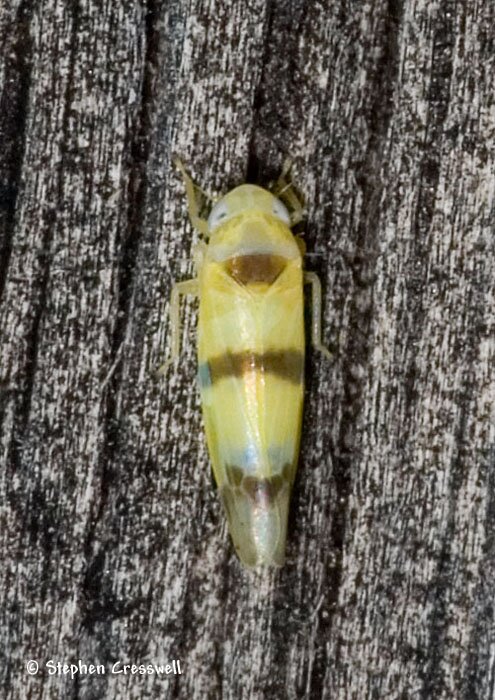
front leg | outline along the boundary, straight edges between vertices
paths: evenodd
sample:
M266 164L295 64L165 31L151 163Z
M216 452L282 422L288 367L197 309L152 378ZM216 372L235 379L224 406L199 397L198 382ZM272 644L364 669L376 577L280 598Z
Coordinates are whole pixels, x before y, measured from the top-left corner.
M173 285L170 300L170 311L169 311L171 327L170 358L158 369L158 374L165 374L171 364L179 358L180 354L180 334L181 330L180 315L180 301L182 296L198 296L199 292L198 279L191 279L177 283Z
M278 179L270 188L274 195L283 200L289 206L290 212L290 226L291 228L302 221L305 215L305 211L301 201L297 195L290 179L288 179L292 164L290 159L286 158L283 164L281 173Z
M192 224L199 232L206 236L210 235L207 221L199 216L199 210L195 192L195 185L190 177L187 173L180 159L176 158L174 164L181 174L185 185L189 217Z
M304 272L304 284L311 284L312 294L312 305L311 334L312 344L314 348L322 353L326 358L331 359L332 355L326 346L322 343L322 303L321 286L320 281L316 273L310 272Z

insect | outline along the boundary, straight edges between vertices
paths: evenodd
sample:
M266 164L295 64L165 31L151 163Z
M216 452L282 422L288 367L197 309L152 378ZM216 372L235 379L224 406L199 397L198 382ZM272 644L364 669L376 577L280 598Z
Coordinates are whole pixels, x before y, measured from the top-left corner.
M258 186L244 183L215 202L207 220L200 218L194 184L179 160L175 162L184 180L191 223L207 239L194 248L197 278L180 282L173 286L170 303L171 327L171 357L167 365L178 357L180 352L180 300L183 295L199 295L198 340L198 377L207 442L215 478L227 517L230 533L239 558L248 568L263 565L282 566L284 562L290 494L297 466L301 430L304 384L304 358L305 350L303 284L310 284L312 291L312 345L326 356L331 356L321 339L321 287L317 275L303 270L304 243L290 229L302 219L303 211L295 192L286 180L287 166L275 186L275 194Z

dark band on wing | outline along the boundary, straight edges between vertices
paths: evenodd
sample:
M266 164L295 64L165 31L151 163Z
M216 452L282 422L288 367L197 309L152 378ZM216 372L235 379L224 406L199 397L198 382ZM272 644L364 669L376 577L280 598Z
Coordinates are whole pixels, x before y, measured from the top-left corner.
M231 277L244 286L254 283L261 283L272 284L279 276L284 269L288 261L287 259L281 256L270 254L252 254L232 257L225 262L225 268Z
M291 383L301 383L303 375L304 357L300 351L294 350L274 350L263 353L258 353L251 351L247 351L236 353L228 353L209 360L206 367L200 373L200 381L202 376L208 376L208 387L224 378L229 377L242 378L245 374L255 373L272 374Z
M271 477L260 478L252 476L245 476L243 471L239 467L231 465L226 467L227 482L223 486L221 490L224 504L229 518L231 518L235 500L242 496L247 497L253 507L258 507L266 510L274 503L279 493L284 489L288 489L291 484L291 465L286 463L281 472Z

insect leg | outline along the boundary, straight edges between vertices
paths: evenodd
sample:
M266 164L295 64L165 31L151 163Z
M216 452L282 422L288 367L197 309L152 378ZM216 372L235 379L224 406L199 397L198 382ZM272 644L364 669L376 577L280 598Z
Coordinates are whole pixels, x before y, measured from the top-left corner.
M282 199L288 204L291 211L290 215L291 223L291 227L303 220L305 213L301 200L299 199L289 178L289 174L292 164L290 159L286 158L283 164L281 173L278 179L273 185L272 192L278 197Z
M180 301L182 296L190 295L194 296L198 296L198 283L197 279L190 279L174 284L171 294L170 303L171 340L170 345L170 356L168 360L158 368L158 374L165 374L169 367L180 356L180 333L181 329L180 318Z
M314 348L322 353L326 358L331 359L332 355L326 346L322 343L322 303L321 286L320 281L316 273L310 272L304 272L304 284L311 284L312 298L312 309L311 328L312 344Z
M207 221L199 216L199 211L194 189L195 185L190 177L187 173L181 161L177 158L174 162L175 166L181 174L185 185L189 217L192 224L199 232L207 236L209 232Z

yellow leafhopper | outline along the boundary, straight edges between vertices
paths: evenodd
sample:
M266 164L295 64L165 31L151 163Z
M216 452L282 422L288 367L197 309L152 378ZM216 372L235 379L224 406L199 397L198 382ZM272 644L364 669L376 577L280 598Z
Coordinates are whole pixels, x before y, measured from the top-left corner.
M239 557L245 566L271 565L280 566L284 563L290 494L297 466L301 430L304 384L304 355L305 351L303 286L306 282L312 286L312 344L327 356L331 355L321 341L321 290L318 276L303 270L304 243L290 229L302 219L302 208L283 171L273 192L251 184L244 184L229 192L215 203L207 220L200 218L194 185L181 163L176 161L185 183L190 221L207 239L195 248L197 278L174 284L170 305L172 333L170 363L178 357L180 349L180 296L199 295L198 342L198 375L207 443L215 477L228 520L231 537Z

